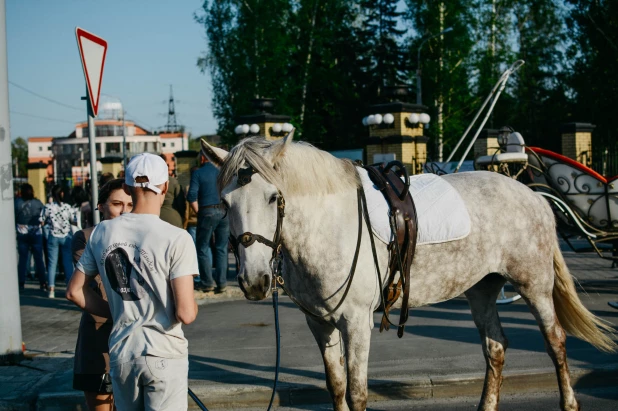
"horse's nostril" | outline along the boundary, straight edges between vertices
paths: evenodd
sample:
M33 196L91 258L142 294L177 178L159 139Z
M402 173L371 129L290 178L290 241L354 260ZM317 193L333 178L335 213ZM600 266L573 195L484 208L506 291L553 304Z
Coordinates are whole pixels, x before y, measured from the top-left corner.
M263 276L264 282L264 288L267 289L270 287L270 277L269 275L265 275Z

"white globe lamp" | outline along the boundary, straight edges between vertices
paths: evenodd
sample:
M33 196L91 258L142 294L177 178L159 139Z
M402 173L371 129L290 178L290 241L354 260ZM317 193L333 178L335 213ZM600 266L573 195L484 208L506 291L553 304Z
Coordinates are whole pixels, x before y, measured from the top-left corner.
M272 127L272 131L275 133L280 133L282 130L282 125L279 123L274 123Z
M244 133L244 134L248 133L250 129L249 125L245 124L243 125L242 126L242 133Z
M419 117L420 117L419 119L420 123L427 124L430 122L430 116L426 113L421 113Z
M420 117L418 113L411 113L408 118L408 119L411 124L415 124L419 122L420 121Z
M287 133L291 132L293 128L292 124L288 123L284 123L282 126L282 131L286 132Z
M388 113L383 116L383 121L384 123L389 125L394 123L394 116L390 113Z
M379 125L380 124L383 122L383 116L380 114L375 114L374 116L374 120L375 124Z
M259 125L255 124L253 124L250 126L250 130L252 134L256 134L259 133L260 129Z

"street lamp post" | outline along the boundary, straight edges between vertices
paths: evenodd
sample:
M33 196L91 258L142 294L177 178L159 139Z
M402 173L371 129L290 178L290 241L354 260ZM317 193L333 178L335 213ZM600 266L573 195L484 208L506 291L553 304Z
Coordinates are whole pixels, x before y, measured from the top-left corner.
M417 53L417 69L416 74L417 92L417 96L416 103L420 105L422 104L422 98L421 75L421 71L420 58L421 50L425 43L426 43L430 40L443 34L451 31L454 29L451 27L449 27L436 34L432 35L428 37L423 40L418 48Z
M83 187L85 187L84 170L84 157L83 148L81 147L79 147L80 159L80 178L82 186Z
M52 154L53 162L53 170L54 180L54 184L57 184L58 180L58 173L57 162L57 158L55 154Z
M125 117L125 113L123 105L122 107L122 112L121 110L122 116L122 145L123 165L123 169L126 170L127 163L126 142L126 138Z

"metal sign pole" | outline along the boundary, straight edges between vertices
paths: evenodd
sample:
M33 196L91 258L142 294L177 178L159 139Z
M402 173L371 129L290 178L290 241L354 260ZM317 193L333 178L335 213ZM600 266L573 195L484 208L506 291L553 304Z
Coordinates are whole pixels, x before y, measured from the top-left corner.
M88 115L89 147L90 155L90 170L91 192L92 204L93 222L96 226L100 221L99 211L97 207L98 203L98 176L97 167L95 134L95 125L92 107L91 107L89 98L87 99Z
M14 204L14 196L12 180L11 141L9 119L7 59L6 36L6 13L5 0L0 0L0 216L0 261L2 265L0 272L0 300L2 304L0 311L0 364L18 360L23 356L22 349L22 335L17 270Z

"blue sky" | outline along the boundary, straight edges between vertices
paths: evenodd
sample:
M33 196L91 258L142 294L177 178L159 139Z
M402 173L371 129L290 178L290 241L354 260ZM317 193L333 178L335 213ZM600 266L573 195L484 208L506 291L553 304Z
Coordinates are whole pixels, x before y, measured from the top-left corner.
M200 12L203 0L6 0L9 81L49 98L77 108L83 108L82 112L46 101L9 84L11 138L38 136L66 136L74 129L74 123L86 120L85 102L79 99L85 92L85 83L75 36L75 27L78 26L108 40L108 48L101 93L121 98L130 119L147 128L161 127L166 123L169 85L173 85L177 118L194 136L215 132L217 126L211 111L211 86L209 76L202 74L196 65L197 58L206 51L207 44L203 28L194 21L193 15Z

